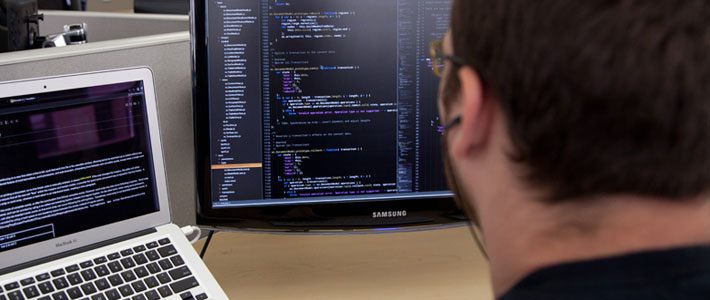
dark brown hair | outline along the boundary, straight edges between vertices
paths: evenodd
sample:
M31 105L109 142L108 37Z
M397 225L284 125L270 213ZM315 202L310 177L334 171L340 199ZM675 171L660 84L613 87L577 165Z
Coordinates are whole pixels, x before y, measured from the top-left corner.
M673 198L697 196L709 190L710 178L710 0L588 0L580 1L558 0L456 0L452 12L452 37L455 53L476 70L487 88L499 99L514 147L510 157L523 166L525 179L533 185L542 186L550 191L549 202L607 194L633 194ZM449 89L458 88L458 80L451 78Z

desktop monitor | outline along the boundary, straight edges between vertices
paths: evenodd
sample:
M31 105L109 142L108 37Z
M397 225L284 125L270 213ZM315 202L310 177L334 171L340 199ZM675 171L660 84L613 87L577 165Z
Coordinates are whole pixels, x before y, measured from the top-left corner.
M429 42L444 35L449 25L450 0L194 0L191 8L194 118L197 179L197 224L221 228L279 231L350 230L382 230L445 226L465 221L447 189L442 165L440 140L442 135L436 104L438 81L432 70Z

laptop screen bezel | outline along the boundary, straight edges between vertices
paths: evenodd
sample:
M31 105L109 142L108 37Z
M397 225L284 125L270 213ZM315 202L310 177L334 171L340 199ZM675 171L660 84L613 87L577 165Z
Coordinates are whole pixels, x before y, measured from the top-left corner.
M138 68L123 69L48 77L4 82L0 83L0 98L84 88L119 83L141 81L143 82L151 151L154 169L155 187L159 204L158 211L144 215L59 237L6 251L0 253L0 269L1 269L84 247L110 239L156 227L170 222L170 212L167 183L162 146L159 128L159 120L156 95L152 71L147 66Z

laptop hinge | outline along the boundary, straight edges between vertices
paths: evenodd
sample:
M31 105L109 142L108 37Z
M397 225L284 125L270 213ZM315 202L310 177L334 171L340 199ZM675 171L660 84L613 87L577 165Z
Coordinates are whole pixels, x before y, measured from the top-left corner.
M157 232L156 228L149 228L151 229L144 230L126 235L107 240L75 249L45 257L17 265L8 267L0 270L0 275L8 274L9 273L39 265L45 263L53 261L84 252L120 242L141 236Z

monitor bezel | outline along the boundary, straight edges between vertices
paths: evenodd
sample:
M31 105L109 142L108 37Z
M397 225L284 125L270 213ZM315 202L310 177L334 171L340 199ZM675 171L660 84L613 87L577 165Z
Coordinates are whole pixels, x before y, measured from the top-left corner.
M414 227L423 228L429 227L434 228L449 224L468 222L462 213L457 207L450 193L444 193L436 197L419 197L413 192L405 198L371 201L318 203L239 207L213 209L211 199L210 126L208 101L209 97L208 66L208 42L206 12L206 1L192 0L190 8L191 54L193 101L193 115L196 171L196 217L197 225L206 227L242 230L316 232L320 230L343 230L378 229L389 225L348 225L336 226L328 225L294 226L274 225L275 220L303 220L312 223L313 220L328 220L335 219L352 220L372 218L374 213L391 211L406 212L407 217L414 219L429 218L430 222L414 222L410 224L395 221L394 229Z

